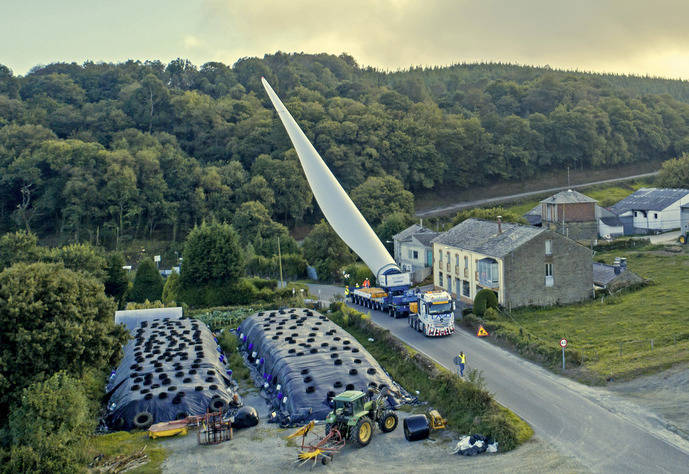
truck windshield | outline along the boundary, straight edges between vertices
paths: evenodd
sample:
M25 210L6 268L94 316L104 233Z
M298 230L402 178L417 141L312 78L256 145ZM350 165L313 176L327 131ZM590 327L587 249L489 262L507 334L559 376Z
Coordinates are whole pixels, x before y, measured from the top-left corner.
M438 314L450 312L452 311L452 303L450 302L445 302L447 303L430 304L428 310L429 314Z

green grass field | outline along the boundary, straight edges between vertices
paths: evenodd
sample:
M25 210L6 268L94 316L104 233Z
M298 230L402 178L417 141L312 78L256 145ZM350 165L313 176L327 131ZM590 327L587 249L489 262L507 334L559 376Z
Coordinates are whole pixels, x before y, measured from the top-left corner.
M567 338L571 348L581 351L584 367L594 373L600 381L607 379L629 379L642 374L656 372L675 365L689 362L689 294L687 290L687 277L689 269L689 255L650 250L646 251L619 251L596 255L595 260L602 259L609 263L617 256L627 256L629 269L650 280L651 284L639 290L605 298L578 305L540 309L524 309L515 311L511 314L515 321L501 320L500 325L505 329L519 332L519 324L529 333L543 341L551 341L555 348L561 337Z

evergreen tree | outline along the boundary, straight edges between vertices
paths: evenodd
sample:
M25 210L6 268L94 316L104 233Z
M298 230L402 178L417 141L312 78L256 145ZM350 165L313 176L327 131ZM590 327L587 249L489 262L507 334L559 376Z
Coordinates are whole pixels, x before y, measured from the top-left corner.
M112 253L107 258L107 262L106 271L107 275L105 281L105 291L106 295L113 297L118 304L120 305L129 287L129 279L126 270L123 268L126 263L121 253Z
M229 225L215 222L211 224L204 223L200 226L195 227L190 233L185 243L183 254L183 261L181 269L181 282L183 287L187 288L207 283L222 284L234 284L244 272L244 257L237 232Z
M147 300L152 301L161 300L163 289L163 280L155 264L150 258L145 258L139 265L137 269L132 288L127 297L128 300L141 303Z

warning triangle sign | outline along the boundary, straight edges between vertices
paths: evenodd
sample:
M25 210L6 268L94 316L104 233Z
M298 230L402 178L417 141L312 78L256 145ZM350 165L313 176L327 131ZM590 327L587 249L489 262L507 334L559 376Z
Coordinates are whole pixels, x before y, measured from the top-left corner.
M476 336L481 337L489 336L489 334L482 325L480 325Z

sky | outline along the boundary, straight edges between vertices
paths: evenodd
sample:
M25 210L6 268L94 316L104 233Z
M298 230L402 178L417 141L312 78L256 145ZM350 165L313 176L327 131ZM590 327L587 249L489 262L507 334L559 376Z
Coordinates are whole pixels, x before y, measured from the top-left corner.
M623 73L689 79L689 1L685 0L263 0L115 0L0 0L0 63L9 67L17 75L25 75L33 66L59 62L119 62L129 60L160 60L165 63L178 57L188 59L198 66L211 60L232 64L240 58L282 52L350 54L360 65L395 70L418 66L442 66L464 62L493 61L587 71Z

